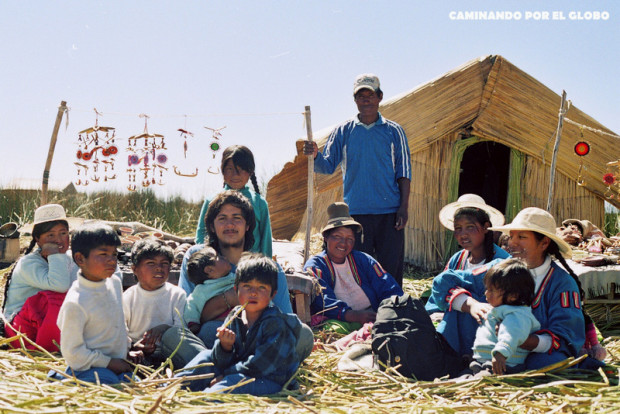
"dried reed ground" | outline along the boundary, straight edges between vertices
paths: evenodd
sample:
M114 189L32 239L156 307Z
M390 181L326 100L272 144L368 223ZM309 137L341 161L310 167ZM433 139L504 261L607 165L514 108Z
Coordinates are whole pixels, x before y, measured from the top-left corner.
M0 385L0 411L5 412L199 412L209 411L222 412L247 411L292 412L306 411L325 412L348 412L360 409L371 412L394 411L508 411L539 412L554 410L583 412L595 409L602 412L614 411L618 400L617 380L611 379L611 387L607 382L610 374L592 375L574 372L563 376L536 374L482 380L466 384L438 383L417 383L389 373L343 373L335 369L341 354L317 350L305 362L297 376L302 388L296 392L284 392L269 398L246 396L218 396L218 402L204 400L204 394L186 392L177 384L169 382L169 372L149 373L151 379L134 385L113 388L88 384L79 387L69 384L50 383L45 377L50 368L64 368L64 363L59 356L13 351L0 351ZM431 285L432 275L416 274L410 268L405 284L405 291L418 296ZM612 337L605 343L612 355L617 355L620 347L620 337ZM328 343L337 338L336 334L316 333L317 342ZM320 248L317 238L313 238L313 248ZM4 281L4 272L0 272L0 287Z
M191 412L334 412L338 413L361 412L567 412L617 412L620 405L620 388L618 384L618 356L620 352L620 336L611 336L604 341L610 354L608 370L595 373L588 373L571 370L548 373L528 373L520 375L493 377L457 384L447 381L438 383L409 381L395 373L371 372L346 373L335 369L342 353L317 350L304 362L297 376L301 385L298 391L280 393L269 397L256 397L245 395L218 395L217 400L205 398L204 394L185 391L180 385L169 379L170 371L142 371L153 378L135 384L113 387L90 384L75 385L48 381L46 375L50 368L65 369L61 356L20 350L0 350L0 412L54 413L59 412ZM405 279L405 290L417 296L431 284L430 276L418 275ZM320 332L315 335L318 343L328 343L337 338L336 334ZM2 286L6 270L0 273Z

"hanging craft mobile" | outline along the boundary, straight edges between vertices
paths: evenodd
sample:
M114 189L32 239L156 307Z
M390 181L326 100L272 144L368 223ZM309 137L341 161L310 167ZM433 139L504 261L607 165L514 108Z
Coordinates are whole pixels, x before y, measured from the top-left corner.
M174 167L173 165L173 170L177 175L185 177L194 177L198 175L198 168L196 168L194 173L187 173L189 174L183 173L181 172L176 165Z
M607 163L608 171L607 173L603 175L603 181L606 186L607 184L607 189L604 195L607 199L619 198L618 194L613 193L620 193L620 159L618 160ZM616 167L617 172L615 174L613 171L613 167Z
M149 116L145 114L141 114L138 116L145 119L144 130L142 134L132 136L128 138L128 163L126 171L128 175L129 186L127 187L129 191L136 191L137 187L136 182L136 173L143 172L141 187L146 187L157 184L164 185L165 183L163 179L164 172L169 169L163 166L167 161L167 155L162 151L167 150L164 136L160 134L149 134L147 125ZM155 176L160 177L157 181Z
M184 158L187 158L187 149L188 151L187 139L189 136L193 137L194 135L193 133L188 131L184 129L178 129L179 132L181 132L181 137L184 141L183 145L184 153Z
M179 127L178 131L182 134L180 135L184 141L183 146L184 154L184 158L187 158L188 145L187 142L188 137L193 137L195 134L187 130L185 125L183 129ZM181 172L177 166L173 166L173 170L175 174L180 176L187 177L193 177L197 175L198 170L196 167L196 174L186 174ZM187 122L187 115L186 120Z
M583 157L589 154L591 148L589 143L584 140L583 131L582 127L581 132L580 140L575 144L574 151L577 156L579 156L580 164L579 162L579 167L577 175L577 183L580 187L585 185L585 181L582 175L582 171L584 170L583 161Z
M94 182L99 182L101 178L97 173L99 172L99 164L104 162L104 181L116 179L116 174L107 174L108 170L112 171L114 168L115 157L118 152L118 148L115 144L115 128L102 126L98 126L98 116L103 115L93 108L96 116L95 125L78 133L78 148L75 157L83 162L75 162L77 169L77 175L83 177L78 179L75 183L77 185L88 185L89 181L87 178L89 170L93 172L89 179ZM99 155L103 158L101 161Z
M216 157L217 152L221 149L219 142L218 142L222 135L221 132L227 126L225 126L218 128L212 128L205 126L204 128L209 130L212 131L212 137L215 141L212 142L209 147L211 150L213 159L217 158Z

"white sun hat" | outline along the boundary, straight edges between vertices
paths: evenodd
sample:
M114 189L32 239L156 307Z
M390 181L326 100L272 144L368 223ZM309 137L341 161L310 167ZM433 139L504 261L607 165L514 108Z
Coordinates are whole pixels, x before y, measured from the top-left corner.
M475 194L464 194L459 197L457 201L446 205L439 211L439 219L442 225L450 230L454 231L454 216L457 211L462 208L477 208L483 210L489 215L490 221L492 226L500 226L504 224L505 220L504 215L498 210L486 204L484 199L480 196Z
M572 250L569 244L567 243L556 234L556 223L554 218L551 214L544 210L536 207L529 207L520 211L510 224L502 226L494 227L489 229L507 234L512 230L523 231L531 231L536 232L548 237L558 245L560 252L565 258L572 258Z
M33 223L27 224L20 228L20 232L25 233L31 233L35 225L52 221L62 220L66 221L70 229L83 223L84 219L72 217L67 217L64 208L58 204L47 204L40 207L35 210Z

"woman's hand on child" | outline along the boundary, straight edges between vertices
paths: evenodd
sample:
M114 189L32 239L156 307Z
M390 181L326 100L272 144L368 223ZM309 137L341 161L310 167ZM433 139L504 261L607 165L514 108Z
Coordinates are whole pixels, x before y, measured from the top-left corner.
M492 365L493 373L497 375L503 375L506 371L506 357L501 354L502 353L496 352L494 352L492 358Z
M236 337L235 333L231 330L227 328L219 327L217 331L216 337L220 340L220 344L223 350L227 352L231 352L235 341Z
M492 309L492 306L487 303L481 303L470 297L469 297L463 307L463 310L467 309L471 316L475 319L478 324L482 324L486 318L487 313Z
M122 359L116 358L112 358L107 366L107 368L114 372L116 374L120 374L126 372L131 372L132 370L130 364L126 361Z

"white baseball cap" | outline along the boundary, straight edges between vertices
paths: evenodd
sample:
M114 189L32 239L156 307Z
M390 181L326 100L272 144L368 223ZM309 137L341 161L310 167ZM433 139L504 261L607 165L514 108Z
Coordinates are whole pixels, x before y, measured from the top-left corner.
M363 74L357 76L354 83L354 96L360 89L369 89L376 92L380 89L380 83L379 79L376 75L369 73Z

